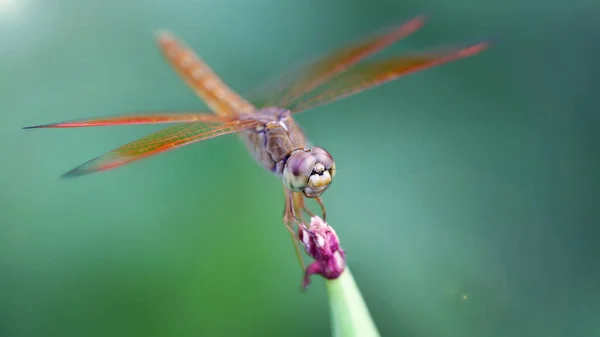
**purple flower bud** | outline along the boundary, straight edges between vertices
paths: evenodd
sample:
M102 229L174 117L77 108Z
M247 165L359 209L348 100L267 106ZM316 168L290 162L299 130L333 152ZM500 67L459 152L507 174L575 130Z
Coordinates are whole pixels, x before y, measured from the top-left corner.
M305 288L310 284L310 275L318 274L327 279L335 279L341 275L345 268L345 254L339 243L339 239L334 229L328 225L319 216L313 216L311 220L309 227L300 226L298 236L305 249L306 253L315 260L306 268L303 287Z

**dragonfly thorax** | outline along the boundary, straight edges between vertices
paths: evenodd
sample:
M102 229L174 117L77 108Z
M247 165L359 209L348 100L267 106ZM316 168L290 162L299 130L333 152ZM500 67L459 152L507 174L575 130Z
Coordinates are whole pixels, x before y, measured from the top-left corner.
M307 197L312 198L320 196L328 187L335 173L335 164L330 154L325 150L319 147L311 147L303 132L293 119L289 110L272 107L262 109L251 118L262 121L256 128L246 131L243 137L250 150L261 165L281 178L285 187L296 192L303 192Z

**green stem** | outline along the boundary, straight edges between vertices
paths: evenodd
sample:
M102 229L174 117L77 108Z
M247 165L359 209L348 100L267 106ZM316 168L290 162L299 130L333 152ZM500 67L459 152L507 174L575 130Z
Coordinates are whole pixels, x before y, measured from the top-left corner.
M337 279L331 280L326 280L326 284L329 298L332 323L332 332L334 337L380 337L379 333L375 325L359 289L355 282L351 272L347 266L345 270Z

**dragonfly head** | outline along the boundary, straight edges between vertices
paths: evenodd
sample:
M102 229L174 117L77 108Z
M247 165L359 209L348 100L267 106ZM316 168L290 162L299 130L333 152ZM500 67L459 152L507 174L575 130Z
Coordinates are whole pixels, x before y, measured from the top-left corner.
M306 197L311 198L319 197L329 186L335 174L335 164L330 154L322 148L318 147L313 147L310 149L300 149L293 151L285 164L283 172L283 182L287 188L293 191L298 192L302 191Z

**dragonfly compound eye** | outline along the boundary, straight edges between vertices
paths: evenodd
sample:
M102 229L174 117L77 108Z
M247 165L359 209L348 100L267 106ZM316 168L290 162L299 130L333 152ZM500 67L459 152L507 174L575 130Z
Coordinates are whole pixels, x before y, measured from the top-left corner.
M312 147L311 152L315 159L315 162L307 184L304 190L304 193L307 197L312 198L319 197L329 186L335 174L335 164L330 154L324 149L317 147Z
M316 163L316 158L312 153L301 150L297 150L292 153L286 162L283 172L283 182L287 188L296 192L304 190L307 185L311 174Z

